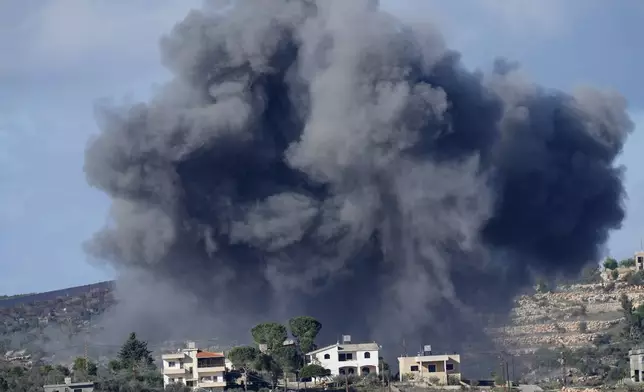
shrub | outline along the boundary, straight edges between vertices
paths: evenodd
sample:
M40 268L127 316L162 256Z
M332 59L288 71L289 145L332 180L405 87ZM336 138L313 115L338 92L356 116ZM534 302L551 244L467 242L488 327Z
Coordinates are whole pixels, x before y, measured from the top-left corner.
M448 375L447 384L450 385L460 385L460 380L458 376L454 375Z
M626 280L629 285L644 285L644 271L637 271L637 272L629 274L627 276Z
M580 333L586 333L588 329L587 322L585 321L580 321L578 325L578 329Z
M618 264L616 260L613 258L609 257L605 259L605 260L603 263L604 268L608 270L615 270L617 267L618 269Z

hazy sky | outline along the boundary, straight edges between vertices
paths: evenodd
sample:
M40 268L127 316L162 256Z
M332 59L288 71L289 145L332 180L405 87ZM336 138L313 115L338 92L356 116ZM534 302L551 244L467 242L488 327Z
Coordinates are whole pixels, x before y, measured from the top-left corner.
M0 176L0 294L50 290L112 278L112 271L88 262L80 245L106 221L108 201L101 193L87 186L83 172L84 149L88 138L97 131L93 115L93 105L97 98L111 98L117 101L143 99L152 93L155 85L169 78L158 59L158 38L166 32L192 8L201 5L200 0L4 0L0 4ZM638 37L644 36L644 2L640 0L607 1L603 0L381 0L384 7L408 22L422 27L436 25L442 30L451 46L461 51L467 66L488 68L497 55L518 60L535 81L546 86L568 89L584 83L618 90L628 98L634 120L644 127L644 91L638 70L644 62L644 51ZM612 256L626 257L636 250L644 233L644 207L639 205L638 189L644 186L644 175L638 172L639 148L644 148L644 137L635 130L620 160L627 166L628 216L621 231L614 233L608 245Z

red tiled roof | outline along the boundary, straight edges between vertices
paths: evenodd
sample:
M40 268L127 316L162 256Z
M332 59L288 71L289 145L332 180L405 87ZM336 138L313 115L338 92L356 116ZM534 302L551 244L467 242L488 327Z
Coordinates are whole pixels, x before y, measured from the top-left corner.
M217 358L224 357L224 355L223 353L219 353L204 351L199 351L196 356L198 357L196 358Z

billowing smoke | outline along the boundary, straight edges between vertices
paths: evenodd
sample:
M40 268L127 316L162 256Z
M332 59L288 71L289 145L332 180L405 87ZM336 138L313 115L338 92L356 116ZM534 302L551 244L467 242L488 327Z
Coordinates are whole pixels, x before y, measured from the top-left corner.
M129 317L151 319L158 328L178 329L188 308L222 321L211 326L213 335L249 330L251 322L305 313L320 317L328 340L343 333L395 342L431 342L437 347L461 341L483 313L508 306L514 294L531 282L533 274L573 273L597 258L610 230L618 228L624 216L622 170L613 163L632 127L623 97L588 89L568 94L533 85L513 64L498 60L490 73L468 71L433 29L411 30L367 0L266 0L238 0L223 14L207 8L191 12L161 43L163 62L175 76L150 102L124 107L102 107L99 111L100 135L88 146L85 168L89 183L105 191L113 200L110 223L86 245L92 256L111 261L124 275L143 273L158 284L129 285L141 312L129 305ZM172 287L179 297L153 292L160 287Z

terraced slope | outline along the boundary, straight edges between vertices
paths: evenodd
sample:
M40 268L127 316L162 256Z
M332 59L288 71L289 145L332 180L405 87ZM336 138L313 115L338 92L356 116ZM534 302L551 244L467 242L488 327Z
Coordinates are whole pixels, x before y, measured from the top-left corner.
M518 297L512 316L512 324L502 328L497 328L488 330L497 340L512 351L530 352L542 347L566 346L571 348L590 345L595 338L602 334L615 332L623 318L619 299L623 293L630 297L636 306L644 302L644 286L635 286L622 282L608 283L597 284L581 284L558 287L555 292Z

